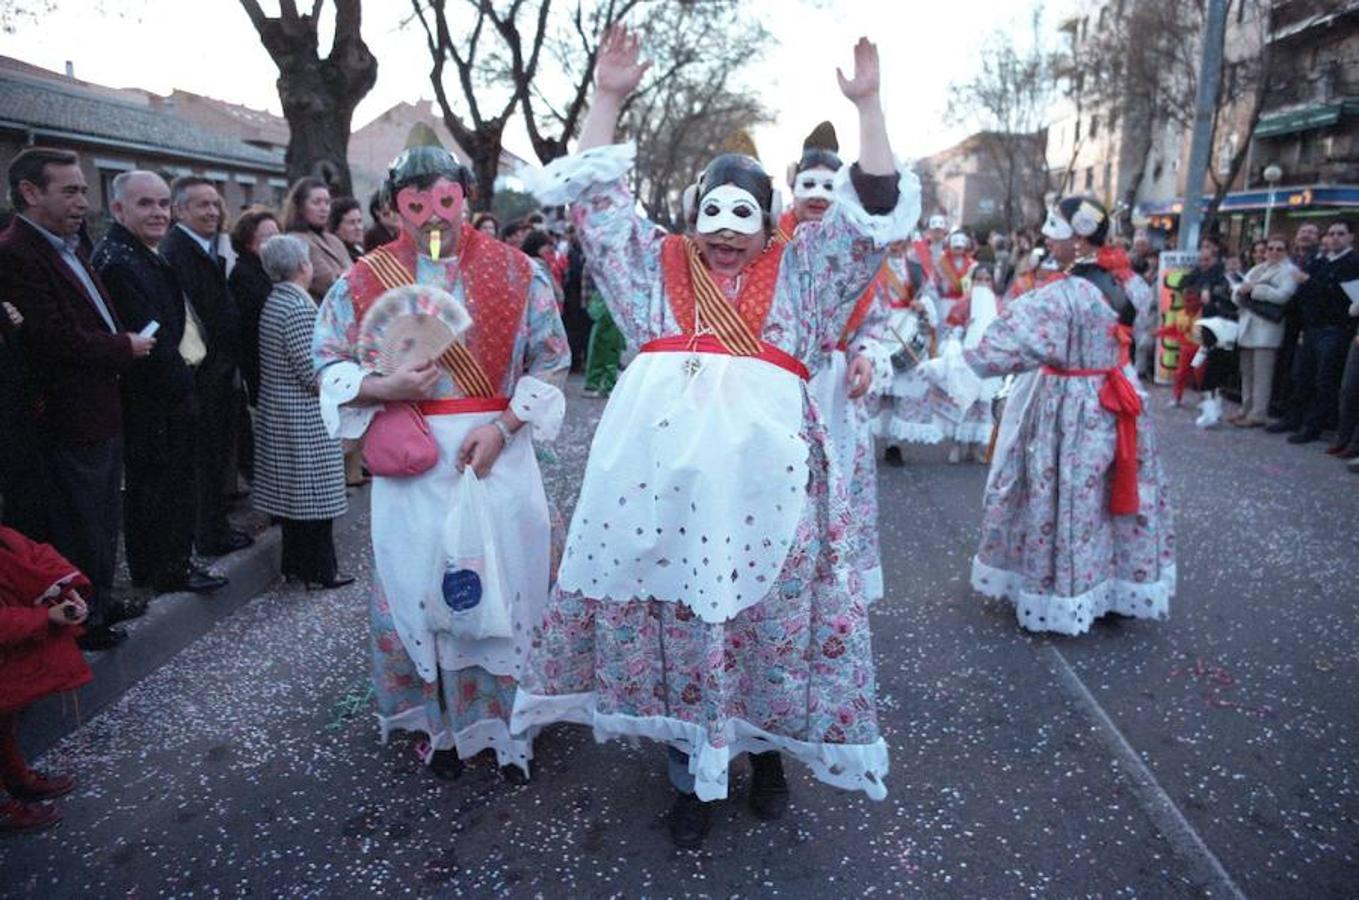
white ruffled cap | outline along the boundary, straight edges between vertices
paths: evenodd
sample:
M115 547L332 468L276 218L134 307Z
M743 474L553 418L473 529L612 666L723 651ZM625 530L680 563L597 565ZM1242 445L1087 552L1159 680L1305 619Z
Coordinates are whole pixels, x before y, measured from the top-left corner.
M573 204L591 186L611 183L625 176L633 167L636 155L635 141L598 147L556 159L543 168L524 166L516 174L540 203L549 206Z
M884 248L895 241L906 240L911 237L921 212L921 189L918 177L902 163L897 163L899 197L895 208L886 215L871 215L865 209L851 181L849 165L843 166L836 172L833 190L835 208L852 221L861 232L872 238L878 248Z

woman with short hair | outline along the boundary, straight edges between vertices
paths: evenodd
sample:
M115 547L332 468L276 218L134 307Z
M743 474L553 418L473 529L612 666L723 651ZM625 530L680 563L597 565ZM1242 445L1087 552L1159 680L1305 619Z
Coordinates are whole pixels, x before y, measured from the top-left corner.
M308 243L295 234L273 236L263 245L260 260L275 285L264 306L259 331L261 381L256 424L254 507L279 519L282 527L282 575L297 578L307 586L340 587L355 579L338 573L332 534L332 520L346 511L344 464L339 442L329 437L321 418L310 348L318 309L306 291L314 276Z
M327 225L328 231L340 239L349 255L351 262L355 261L365 252L363 246L364 235L363 212L359 201L352 197L345 196L332 199Z
M273 282L265 272L258 254L263 243L280 232L279 224L273 212L266 209L253 209L241 214L231 231L231 244L237 255L237 261L228 278L229 288L241 314L242 373L246 382L251 405L257 403L259 390L259 363L258 328L263 307L273 288Z
M284 231L297 235L308 245L313 270L312 281L306 288L318 304L332 283L349 269L352 262L343 242L335 235L327 230L332 203L329 189L324 181L316 177L308 176L297 180L290 189L284 201L282 226Z
M1227 419L1231 424L1247 428L1260 427L1266 424L1276 357L1284 339L1284 308L1297 288L1296 269L1289 258L1287 240L1281 235L1273 235L1265 242L1265 261L1252 267L1240 284L1235 287L1232 299L1238 308L1238 333L1236 342L1240 351L1241 407L1239 413Z

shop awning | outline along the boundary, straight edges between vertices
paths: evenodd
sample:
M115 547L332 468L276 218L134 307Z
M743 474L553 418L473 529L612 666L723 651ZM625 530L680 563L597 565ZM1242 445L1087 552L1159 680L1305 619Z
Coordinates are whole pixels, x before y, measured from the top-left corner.
M1359 185L1316 185L1280 187L1274 193L1272 208L1277 212L1286 211L1318 210L1359 207ZM1228 194L1219 208L1219 212L1262 212L1271 206L1269 190L1252 189ZM1184 203L1182 197L1171 200L1138 204L1138 214L1148 216L1177 216L1183 211ZM1205 209L1212 197L1204 195L1200 200Z
M1316 104L1305 107L1263 116L1255 129L1253 138L1266 138L1329 127L1338 123L1343 119L1359 115L1359 100L1352 99L1324 104Z

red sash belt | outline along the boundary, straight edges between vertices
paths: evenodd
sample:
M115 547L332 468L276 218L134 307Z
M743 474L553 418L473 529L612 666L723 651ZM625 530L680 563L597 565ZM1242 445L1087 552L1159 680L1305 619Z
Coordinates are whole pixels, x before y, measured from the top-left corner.
M640 353L659 352L697 352L733 355L714 335L705 335L698 336L678 335L653 340L640 349ZM745 358L758 359L779 367L806 381L810 378L809 371L801 361L764 341L760 341L760 353Z
M450 398L419 401L416 405L420 412L426 416L439 415L450 415L505 411L509 406L509 399L504 397L470 397L466 398Z
M1105 381L1099 392L1101 406L1116 415L1116 443L1110 499L1110 512L1115 515L1135 514L1139 508L1137 473L1137 418L1142 412L1141 398L1124 373L1121 366L1105 369L1063 369L1045 365L1042 371L1046 374L1061 377L1103 377Z

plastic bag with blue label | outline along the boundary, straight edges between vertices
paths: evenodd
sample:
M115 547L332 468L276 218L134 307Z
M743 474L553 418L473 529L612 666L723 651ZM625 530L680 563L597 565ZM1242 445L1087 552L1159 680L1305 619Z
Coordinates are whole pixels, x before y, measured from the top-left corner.
M512 620L493 529L485 487L468 466L463 473L458 486L456 500L445 522L443 548L444 563L440 588L441 603L433 604L429 617L431 630L449 633L456 639L475 640L512 637Z

